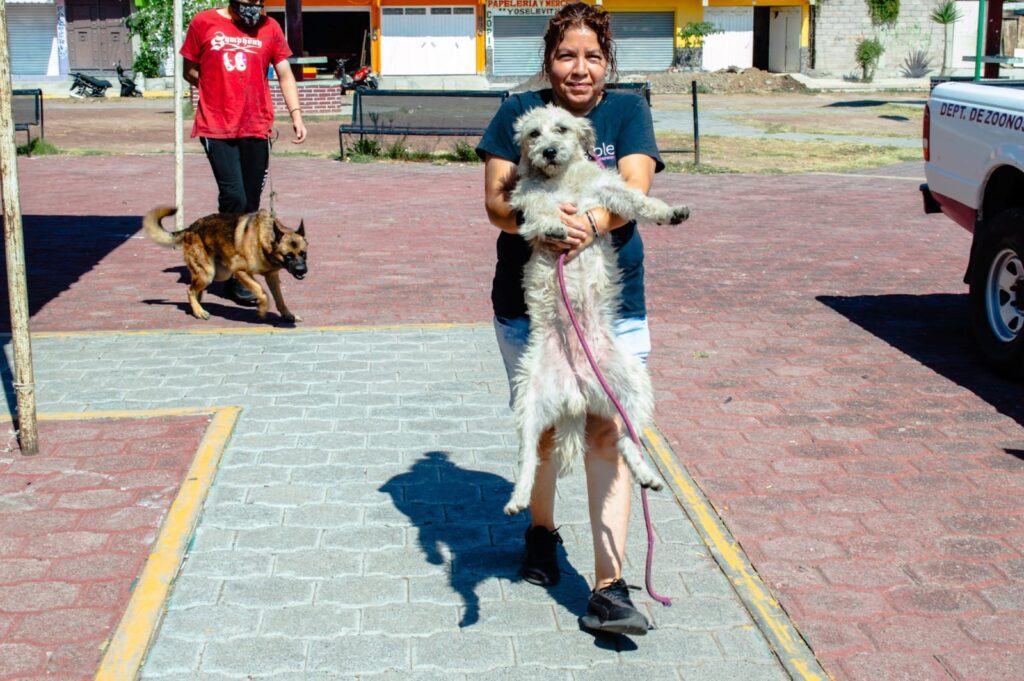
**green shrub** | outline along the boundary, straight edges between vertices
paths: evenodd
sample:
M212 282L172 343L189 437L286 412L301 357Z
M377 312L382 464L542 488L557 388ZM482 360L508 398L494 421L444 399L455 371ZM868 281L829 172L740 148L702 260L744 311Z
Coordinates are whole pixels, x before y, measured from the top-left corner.
M475 162L479 160L479 158L473 146L464 140L458 140L455 145L452 154L455 160L461 162Z
M899 12L899 0L866 0L873 23L878 25L895 23L898 18Z
M139 38L139 45L133 65L134 71L146 77L159 77L162 65L173 47L173 16L174 0L135 0L136 10L124 20L130 36ZM183 22L186 28L197 12L223 4L218 0L182 0Z
M31 142L17 146L16 151L17 155L27 155L36 156L60 154L60 150L51 143L39 137L34 137Z
M407 160L410 154L409 151L406 147L406 137L404 136L387 146L384 152L384 156L389 159L396 160Z
M724 31L711 22L705 21L695 22L691 21L684 25L678 32L678 36L684 43L687 47L701 47L704 38L710 35L723 32Z
M361 137L352 145L351 152L354 155L376 157L381 155L381 146L379 141L365 137Z
M858 41L855 53L855 60L862 70L862 80L865 82L871 82L879 59L885 50L878 38L863 38Z

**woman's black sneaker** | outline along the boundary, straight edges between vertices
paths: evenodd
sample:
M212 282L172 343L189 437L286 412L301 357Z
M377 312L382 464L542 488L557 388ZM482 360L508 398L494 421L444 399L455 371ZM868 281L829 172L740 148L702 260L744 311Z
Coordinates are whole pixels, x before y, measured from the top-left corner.
M588 630L629 635L645 635L651 626L645 616L636 609L629 596L629 589L639 590L639 587L628 586L621 578L606 587L592 591L587 607L587 613L579 619L581 623Z
M235 277L230 277L224 284L224 295L240 305L250 307L257 306L258 302L256 296Z
M564 542L557 531L551 531L541 525L527 529L525 537L525 553L522 565L520 569L520 574L527 582L541 586L548 587L557 585L560 580L560 571L558 565L556 547Z

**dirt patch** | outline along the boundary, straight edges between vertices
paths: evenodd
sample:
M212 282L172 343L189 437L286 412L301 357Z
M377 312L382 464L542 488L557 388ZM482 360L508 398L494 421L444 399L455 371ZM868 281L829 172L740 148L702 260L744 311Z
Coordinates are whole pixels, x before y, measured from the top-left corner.
M777 74L755 68L746 69L726 69L710 72L672 70L645 74L630 74L622 80L635 81L650 81L653 94L685 94L690 92L691 82L697 81L699 92L722 94L780 92L808 92L807 88L788 74Z
M805 93L809 90L801 83L787 74L777 74L755 68L746 69L724 69L712 72L672 70L666 72L636 73L623 74L619 79L624 82L651 82L653 94L689 94L692 81L697 80L699 92L722 94L750 93L789 92ZM539 74L511 88L514 93L550 87L546 78Z

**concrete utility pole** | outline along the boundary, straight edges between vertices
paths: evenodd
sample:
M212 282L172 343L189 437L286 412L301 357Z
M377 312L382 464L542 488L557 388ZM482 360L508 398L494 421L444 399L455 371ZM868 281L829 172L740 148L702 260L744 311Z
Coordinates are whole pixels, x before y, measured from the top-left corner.
M180 53L183 40L183 17L182 0L174 0L173 13L173 47L175 56L174 79L175 162L175 206L177 210L175 217L175 232L185 229L184 202L184 150L183 127L183 58Z
M35 389L28 319L29 315L22 228L11 100L12 94L11 74L7 32L6 1L0 0L0 190L2 194L4 225L4 236L14 359L14 386L17 403L17 420L20 449L25 456L38 453Z

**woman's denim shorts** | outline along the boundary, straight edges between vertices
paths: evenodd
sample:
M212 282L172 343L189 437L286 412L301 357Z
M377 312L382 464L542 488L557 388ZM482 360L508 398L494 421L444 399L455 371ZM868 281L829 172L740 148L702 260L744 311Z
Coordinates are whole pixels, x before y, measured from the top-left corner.
M510 406L514 403L514 385L513 380L517 366L526 349L530 327L529 317L509 318L494 316L493 321L497 341L509 382ZM626 351L634 355L645 363L651 350L650 333L647 318L621 318L612 324L617 343Z

